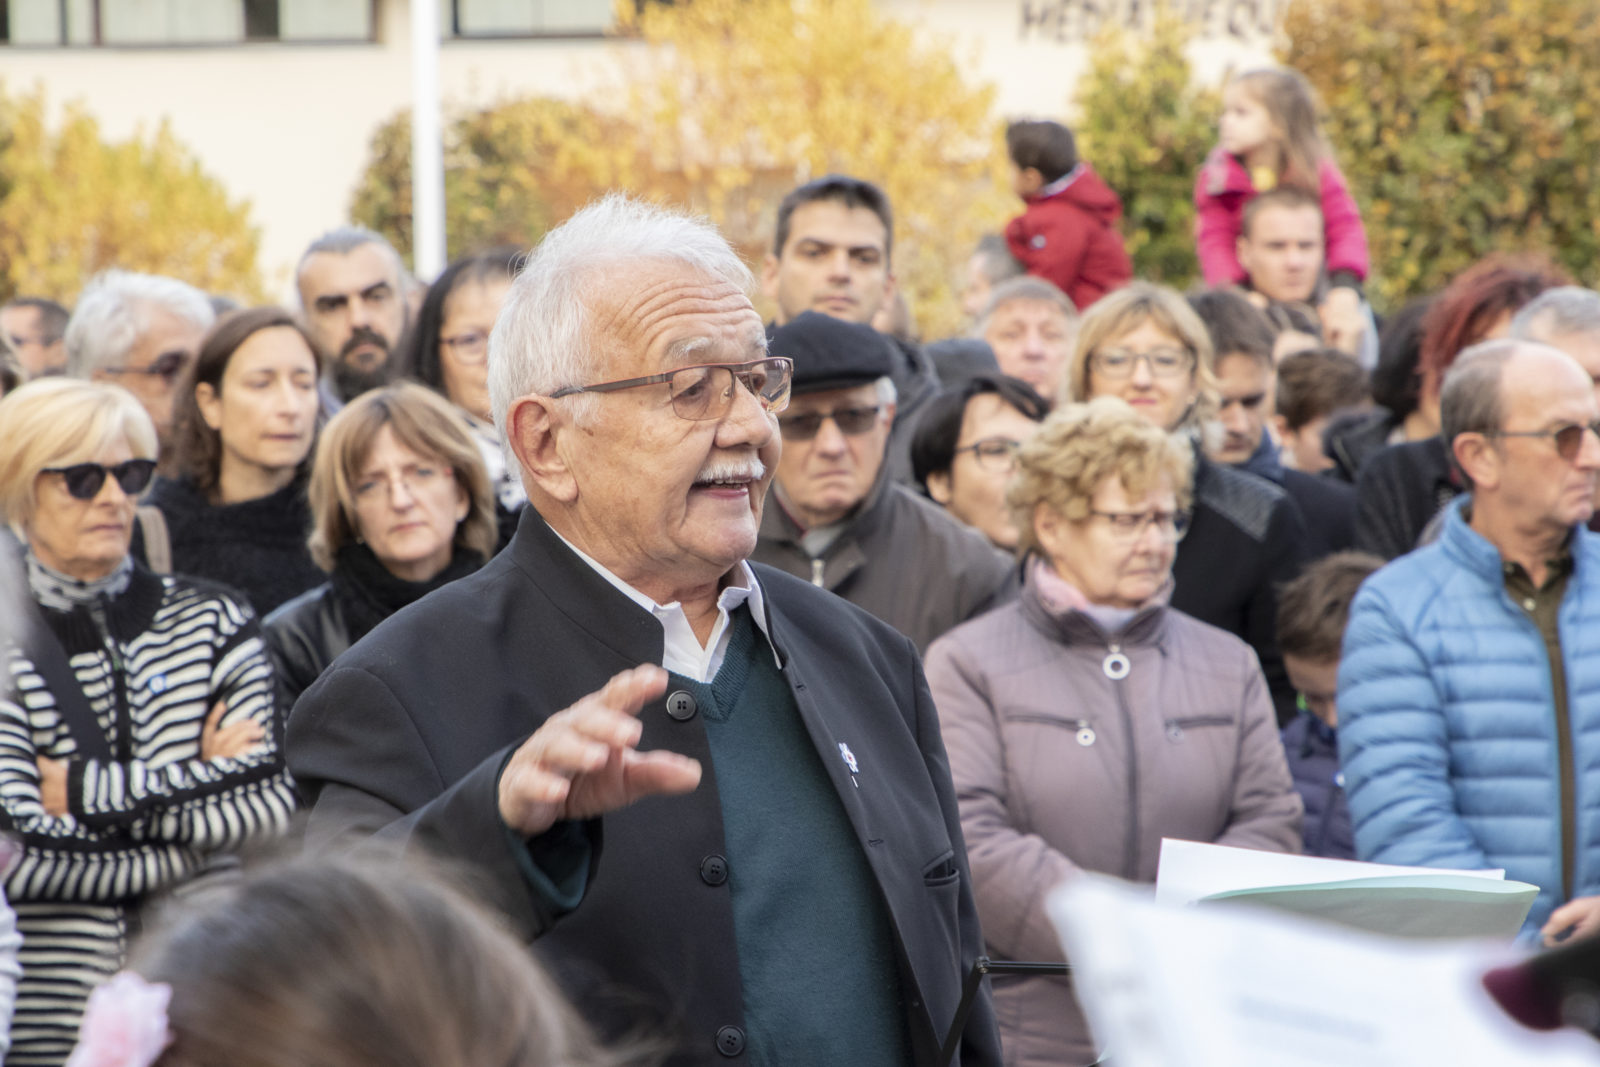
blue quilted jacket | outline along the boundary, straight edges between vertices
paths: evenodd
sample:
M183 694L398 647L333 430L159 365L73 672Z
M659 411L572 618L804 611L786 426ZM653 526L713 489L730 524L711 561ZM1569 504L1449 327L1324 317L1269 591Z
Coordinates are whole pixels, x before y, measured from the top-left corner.
M1339 745L1359 858L1378 862L1464 869L1504 867L1508 877L1541 887L1524 930L1536 930L1563 899L1560 774L1548 656L1535 622L1506 594L1500 553L1463 521L1460 501L1452 504L1439 542L1396 560L1366 581L1353 603L1339 675ZM1572 544L1576 564L1558 615L1573 741L1571 773L1575 774L1576 866L1571 878L1573 896L1600 893L1600 536L1579 529Z

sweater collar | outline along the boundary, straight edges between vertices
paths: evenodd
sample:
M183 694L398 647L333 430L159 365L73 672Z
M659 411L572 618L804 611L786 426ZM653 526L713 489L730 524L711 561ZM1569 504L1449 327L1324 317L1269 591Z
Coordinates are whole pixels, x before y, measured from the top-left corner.
M128 588L132 572L132 556L124 556L120 564L107 576L91 581L81 581L55 570L42 563L30 548L26 553L27 576L30 589L34 598L42 607L59 612L69 612L81 605L86 605L103 598L116 598Z

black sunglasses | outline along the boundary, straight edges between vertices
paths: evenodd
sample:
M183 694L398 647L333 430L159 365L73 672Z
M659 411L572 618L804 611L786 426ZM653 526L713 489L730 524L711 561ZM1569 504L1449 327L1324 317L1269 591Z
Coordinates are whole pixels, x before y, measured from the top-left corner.
M84 463L58 468L45 468L43 472L60 474L70 495L79 500L92 500L99 494L108 474L114 477L125 494L132 496L139 494L149 485L156 468L156 461L148 459L132 459L110 467L97 463Z
M877 424L882 410L881 406L840 408L829 412L809 412L779 417L781 435L786 439L796 441L808 441L815 438L825 421L832 420L843 435L856 436L870 432Z

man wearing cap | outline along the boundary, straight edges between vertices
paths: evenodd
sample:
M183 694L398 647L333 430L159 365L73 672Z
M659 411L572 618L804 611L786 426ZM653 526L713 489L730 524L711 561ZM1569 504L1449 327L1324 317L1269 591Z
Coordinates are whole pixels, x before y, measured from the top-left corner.
M889 357L878 335L871 328L815 312L804 312L776 331L770 341L771 354L791 358L795 366L790 407L778 420L784 444L754 558L828 589L901 631L922 651L943 632L992 605L1010 575L1009 561L983 537L916 493L892 481L884 464L897 407Z

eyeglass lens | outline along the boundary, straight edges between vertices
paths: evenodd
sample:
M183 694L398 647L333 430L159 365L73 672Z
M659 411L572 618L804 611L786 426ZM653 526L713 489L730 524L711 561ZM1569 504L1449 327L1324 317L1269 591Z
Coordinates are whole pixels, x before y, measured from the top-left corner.
M739 366L717 365L687 367L674 372L669 380L671 400L675 413L686 420L703 420L720 418L732 407L735 380L747 387L770 413L780 411L787 405L791 381L790 365L786 360L769 359Z
M1106 349L1094 352L1091 358L1095 370L1108 377L1121 378L1131 376L1138 362L1144 362L1154 377L1173 377L1187 373L1192 365L1193 355L1186 349L1163 348L1140 353L1121 349Z
M153 460L132 459L111 467L96 463L86 463L53 469L62 475L68 492L72 497L82 500L92 500L98 495L108 474L114 477L125 494L133 496L143 491L151 481L156 465Z
M824 422L831 419L841 433L847 436L856 436L869 432L877 423L880 411L877 406L868 407L837 409L830 412L809 412L779 420L782 433L786 439L801 441L812 440L819 433Z
M1576 460L1582 448L1584 432L1593 431L1600 438L1600 419L1591 424L1574 424L1562 427L1553 434L1556 448L1560 457L1568 461Z

